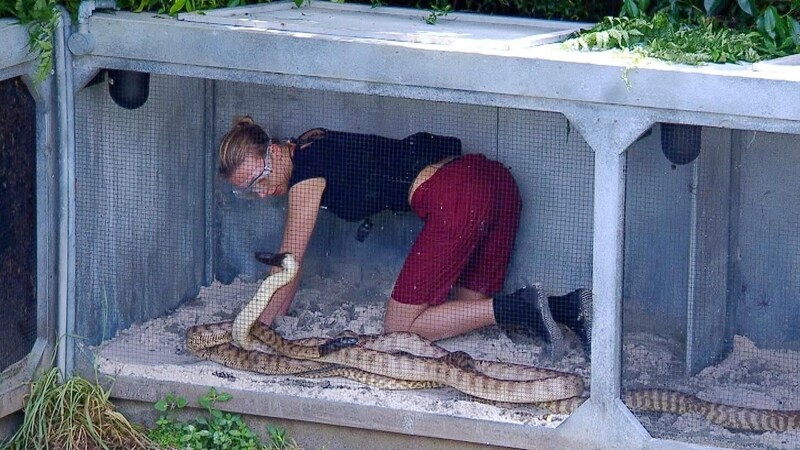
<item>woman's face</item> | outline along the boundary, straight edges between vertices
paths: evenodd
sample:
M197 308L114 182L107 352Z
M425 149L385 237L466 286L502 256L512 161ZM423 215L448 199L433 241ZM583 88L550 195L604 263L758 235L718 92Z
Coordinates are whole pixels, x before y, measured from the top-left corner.
M248 154L243 162L235 170L228 180L234 187L234 192L238 195L244 197L250 197L254 196L260 198L281 195L287 191L285 184L281 179L280 174L272 170L274 166L272 159L272 152L270 150L265 157L252 153ZM271 158L266 161L265 158Z

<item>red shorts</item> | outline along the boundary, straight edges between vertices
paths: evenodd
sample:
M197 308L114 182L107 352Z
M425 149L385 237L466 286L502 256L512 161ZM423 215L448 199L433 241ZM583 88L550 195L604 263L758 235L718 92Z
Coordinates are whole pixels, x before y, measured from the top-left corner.
M411 201L411 209L426 222L406 259L392 293L392 298L400 303L437 305L443 303L448 299L451 288L456 285L490 296L502 290L520 218L521 202L518 188L511 174L506 167L479 154L470 154L457 159L437 170L435 174L416 189Z

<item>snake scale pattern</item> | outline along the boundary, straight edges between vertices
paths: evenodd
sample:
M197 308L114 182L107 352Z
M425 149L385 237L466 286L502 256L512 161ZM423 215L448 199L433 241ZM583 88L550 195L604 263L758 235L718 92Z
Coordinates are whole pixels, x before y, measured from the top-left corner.
M232 368L270 375L285 374L307 377L343 377L384 389L423 389L449 386L474 397L495 402L532 404L559 414L569 414L585 401L583 379L575 374L515 364L476 360L463 352L450 352L429 341L411 333L393 333L378 336L347 334L332 339L316 338L288 340L256 319L277 289L291 281L297 271L297 264L290 254L256 255L264 263L281 266L284 270L266 278L253 298L243 309L234 321L197 325L187 329L186 348L196 356ZM627 391L622 401L631 409L644 412L681 414L694 413L702 415L710 422L731 429L746 431L783 431L800 428L800 411L781 411L741 407L709 402L692 395L676 391L655 389L640 389Z

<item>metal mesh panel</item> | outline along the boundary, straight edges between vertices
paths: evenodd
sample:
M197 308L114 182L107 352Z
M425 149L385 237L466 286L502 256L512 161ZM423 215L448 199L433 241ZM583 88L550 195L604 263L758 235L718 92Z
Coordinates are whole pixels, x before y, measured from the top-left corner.
M101 323L92 330L102 371L172 378L197 384L224 384L240 388L422 410L524 423L536 422L544 412L532 406L506 407L487 405L478 413L459 409L465 394L447 389L415 396L376 389L365 390L343 380L311 381L284 376L268 377L199 360L185 349L185 333L190 326L232 319L254 296L269 268L255 259L254 252L289 250L302 258L303 269L295 296L287 299L271 326L287 338L332 337L346 330L361 334L375 334L394 329L415 331L451 351L463 350L475 358L557 368L587 376L588 356L571 329L579 326L563 298L551 313L545 296L591 287L592 152L561 115L466 105L227 82L216 82L152 76L149 100L138 110L115 107L102 84L82 91L78 99L78 246L78 323ZM231 173L216 176L217 149L236 117L248 114L256 125L253 152L233 165ZM304 147L287 147L284 140L316 127L324 128L324 137ZM541 281L548 323L541 316L537 297L519 288ZM204 282L196 277L202 267L211 267L216 282L194 292ZM495 313L496 294L505 298L504 313ZM543 339L546 332L568 336L548 344ZM464 156L443 162L459 143ZM205 110L196 106L198 91L207 93ZM263 197L252 199L233 193L234 187ZM303 174L305 180L294 184L290 176ZM407 196L414 185L413 212ZM315 184L324 177L324 189ZM372 225L364 232L367 217Z
M800 320L796 306L798 247L796 212L800 202L792 167L800 156L789 149L797 148L798 136L665 124L660 124L627 150L626 178L625 257L623 297L623 391L629 404L638 389L662 389L689 394L716 416L683 409L672 414L648 413L632 408L653 436L738 448L785 448L798 445L795 435L778 430L746 431L753 427L742 418L756 418L756 411L740 411L738 418L723 422L724 405L767 410L800 410L800 390L795 382L800 376L800 336L797 331ZM768 424L763 419L755 428Z
M554 319L562 325L567 356L577 366L589 366L582 360L581 341L576 332L586 341L590 336L590 330L584 319L591 315L586 303L582 304L576 289L591 289L594 168L594 154L589 146L562 115L535 111L501 110L499 123L501 154L516 176L524 199L522 224L515 248L515 263L508 281L513 285L541 282L548 296L553 296L549 303Z
M169 77L155 78L150 84L149 100L137 109L126 109L111 101L106 83L97 84L80 92L76 100L76 297L75 332L80 346L97 343L114 335L134 322L153 318L195 296L202 282L205 241L203 199L206 181L203 139L203 108L198 106L197 92L204 90L201 81ZM138 345L127 349L132 358L146 358L150 355ZM190 94L192 102L174 101ZM89 352L82 354L89 358L95 357Z
M0 81L0 138L0 184L3 194L0 198L0 284L3 288L3 312L0 316L0 339L3 343L0 353L0 372L27 355L36 337L37 304L36 299L36 185L36 132L35 103L27 88L20 78Z

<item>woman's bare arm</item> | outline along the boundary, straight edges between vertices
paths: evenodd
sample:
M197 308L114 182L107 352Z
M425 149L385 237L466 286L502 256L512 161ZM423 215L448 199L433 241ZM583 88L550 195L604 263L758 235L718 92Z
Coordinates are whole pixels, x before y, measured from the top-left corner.
M274 295L268 306L259 317L260 322L270 325L276 316L286 314L294 297L302 271L304 254L306 250L318 216L321 199L326 183L325 178L313 178L298 183L289 190L288 199L288 210L280 252L288 252L293 254L297 261L299 269L293 281L277 291ZM273 272L281 269L275 268Z

